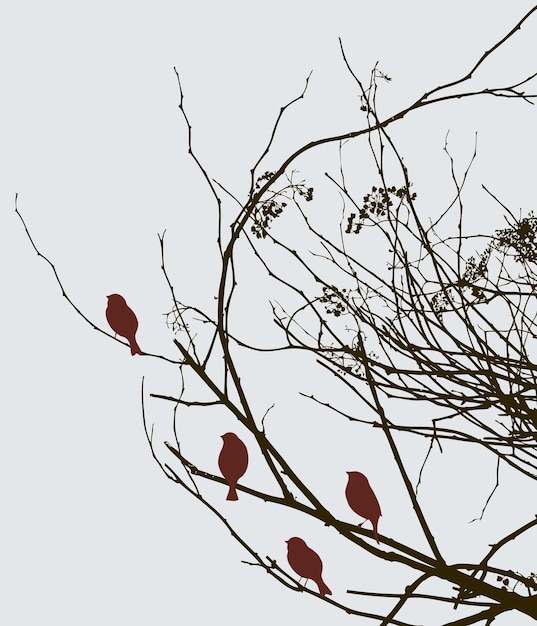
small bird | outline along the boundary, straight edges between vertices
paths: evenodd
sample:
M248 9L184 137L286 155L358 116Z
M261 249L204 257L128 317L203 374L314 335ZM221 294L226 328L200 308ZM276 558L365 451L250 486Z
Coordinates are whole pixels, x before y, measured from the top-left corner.
M377 531L378 520L381 515L381 511L379 503L365 475L359 472L347 472L349 478L345 493L347 501L351 509L360 516L371 521L375 538L378 544L379 543ZM364 521L357 526L361 527Z
M312 580L317 584L320 596L332 595L331 591L322 579L322 573L323 565L321 559L317 553L306 544L304 540L298 537L293 537L286 541L288 550L287 555L289 564L299 577L308 580Z
M221 436L223 440L223 445L218 460L218 466L229 487L229 489L226 500L238 500L236 489L237 482L244 474L248 466L248 454L246 446L235 433L228 432Z
M142 354L135 337L138 326L138 321L135 314L126 303L125 299L120 294L114 294L107 296L108 302L106 312L106 317L110 326L115 333L125 338L130 343L131 355Z

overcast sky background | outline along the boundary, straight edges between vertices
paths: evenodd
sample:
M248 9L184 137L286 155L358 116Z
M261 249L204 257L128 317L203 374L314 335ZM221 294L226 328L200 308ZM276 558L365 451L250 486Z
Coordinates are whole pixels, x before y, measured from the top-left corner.
M224 623L268 625L273 623L350 624L358 621L309 596L290 592L257 569L239 563L246 556L216 519L163 476L151 456L143 432L140 411L140 379L145 374L149 391L174 391L174 373L160 363L132 357L123 346L92 330L64 301L47 264L35 255L14 212L14 195L37 245L54 263L71 298L97 324L105 328L106 294L122 292L140 319L139 342L143 350L176 357L162 315L170 306L161 272L157 234L167 229L175 283L184 301L211 304L215 268L214 205L188 155L184 122L180 113L174 66L180 71L197 153L209 172L240 198L246 197L250 169L265 146L280 106L299 94L311 69L310 93L286 117L266 169L309 140L362 127L357 92L342 64L337 37L341 37L354 70L366 81L375 62L394 79L381 89L381 113L392 114L434 86L462 76L534 3L393 1L275 2L34 2L5 2L0 10L0 60L3 92L0 121L1 197L0 253L2 257L4 398L0 446L2 623L17 626L39 623L56 625L155 625ZM520 102L481 98L415 113L394 130L408 163L417 167L421 192L434 213L438 197L450 184L443 144L447 129L461 167L471 157L475 131L479 132L479 155L472 184L475 194L470 220L480 227L500 217L476 190L486 182L515 210L534 208L536 108ZM244 516L267 543L256 547L285 564L285 538L303 532L313 546L324 546L325 580L345 602L344 590L361 584L337 572L357 570L367 580L361 559L345 564L320 535L323 528L275 519L268 507L257 509L244 500ZM537 14L475 78L477 87L513 83L537 69ZM482 528L466 525L488 492L460 491L465 508L459 521L469 547L484 528L507 532L535 515L534 498L504 492ZM220 434L234 427L229 417L214 413L201 425L215 472ZM404 535L406 515L387 502L382 520L387 535ZM353 442L339 442L335 435L324 443L348 470L353 462ZM292 404L309 381L297 380L281 393ZM150 402L151 421L167 420L170 407ZM486 456L482 478L484 486L494 483L494 460ZM531 621L507 614L496 623L522 625ZM272 400L265 385L259 389L259 410ZM449 532L449 521L439 512L436 529ZM424 608L416 622L437 623ZM447 470L440 464L430 470L445 478ZM227 502L223 513L240 518ZM374 471L377 459L360 460L364 463ZM265 380L266 371L244 373ZM435 491L429 485L433 516ZM224 493L214 487L215 502ZM450 489L447 479L440 500Z

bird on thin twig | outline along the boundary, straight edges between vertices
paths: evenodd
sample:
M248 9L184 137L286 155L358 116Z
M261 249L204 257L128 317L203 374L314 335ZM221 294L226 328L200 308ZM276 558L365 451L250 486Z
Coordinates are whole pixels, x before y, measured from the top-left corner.
M348 473L348 481L345 493L347 501L351 509L360 516L371 521L375 538L378 544L379 543L377 531L378 524L378 520L381 515L381 511L379 503L365 475L359 472L352 471ZM361 527L364 521L357 525Z
M228 432L221 436L223 440L223 445L218 460L218 466L229 487L229 489L226 500L238 500L236 489L237 482L244 474L248 466L248 454L246 446L235 433Z
M314 581L318 587L320 596L332 595L331 591L322 579L322 572L323 566L322 561L318 554L306 544L304 540L298 537L293 537L286 541L288 550L287 553L288 562L292 569L302 578Z
M125 338L130 343L131 355L142 354L135 337L138 326L138 321L135 314L126 303L125 299L120 294L112 294L108 296L108 303L106 311L106 317L110 326L115 333Z

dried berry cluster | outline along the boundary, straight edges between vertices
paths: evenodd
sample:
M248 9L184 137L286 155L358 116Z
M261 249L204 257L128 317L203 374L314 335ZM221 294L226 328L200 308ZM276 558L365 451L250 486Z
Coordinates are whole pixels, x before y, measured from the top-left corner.
M371 193L366 194L363 198L363 205L358 214L352 212L347 219L346 233L358 234L361 230L364 223L367 218L371 219L374 217L385 217L393 205L392 198L396 198L401 201L407 199L412 201L416 199L417 195L414 191L411 195L407 186L397 188L394 186L388 188L372 186Z
M320 299L321 303L325 304L326 314L332 314L336 317L338 317L347 311L346 293L347 289L338 290L335 286L325 287L322 288L323 294Z
M523 218L510 227L505 229L495 231L495 246L499 249L507 249L512 248L514 251L514 257L517 262L537 262L537 218L530 212L528 218Z
M258 177L255 183L255 190L257 190L262 186L263 182L268 180L274 176L275 172L267 171L266 172Z
M252 233L258 238L265 238L273 220L277 218L283 211L287 204L286 202L277 202L274 198L263 203L254 210L253 217L254 223L251 228Z
M443 321L443 313L447 310L450 305L452 298L452 292L451 288L447 288L440 291L434 294L432 298L432 308L437 317L439 321Z
M462 278L462 282L461 286L466 286L471 285L480 279L486 277L487 265L490 255L491 248L489 246L482 255L480 255L479 261L477 264L475 256L471 256L466 262L465 270Z
M464 273L461 280L459 281L458 286L463 288L467 287L471 288L472 295L477 299L480 300L484 299L483 289L474 283L485 278L487 274L487 266L492 249L490 244L479 257L479 261L477 263L475 256L470 256L466 262Z
M297 195L301 197L308 202L313 199L313 187L308 187L302 183L294 183L289 179L290 184L282 190L274 194L272 198L260 202L255 208L252 214L253 225L251 227L251 232L258 238L266 238L267 232L275 219L281 215L288 203L286 200L292 199L297 203ZM255 187L256 190L260 189L264 181L269 180L274 174L274 172L267 171L256 180Z
M509 578L498 575L497 578L497 582L502 582L502 589L510 591L514 591L515 587L519 584L520 581L515 581L511 587L511 582ZM526 585L529 591L533 587L537 581L537 574L531 571L530 575L525 577L529 584ZM520 576L524 576L520 572L516 572Z

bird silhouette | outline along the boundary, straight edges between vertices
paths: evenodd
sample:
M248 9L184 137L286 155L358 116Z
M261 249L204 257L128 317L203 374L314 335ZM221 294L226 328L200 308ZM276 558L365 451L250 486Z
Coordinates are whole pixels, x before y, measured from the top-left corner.
M228 432L221 436L223 440L223 445L218 460L218 466L229 487L229 489L226 500L238 500L236 489L237 482L244 474L248 466L248 454L246 446L235 433Z
M351 509L360 516L371 521L375 538L378 544L379 543L377 531L378 520L381 515L381 511L379 503L365 475L359 472L347 472L348 476L348 481L345 493L347 501ZM357 526L361 527L364 521Z
M331 591L322 579L322 573L323 565L321 559L317 553L306 544L304 540L298 537L293 537L286 541L287 545L287 556L289 564L299 577L314 581L318 587L320 596L332 595Z
M115 333L125 338L130 343L131 355L142 354L135 337L138 326L138 321L135 314L126 303L125 299L120 294L114 294L107 296L108 302L106 312L106 317L110 326Z

